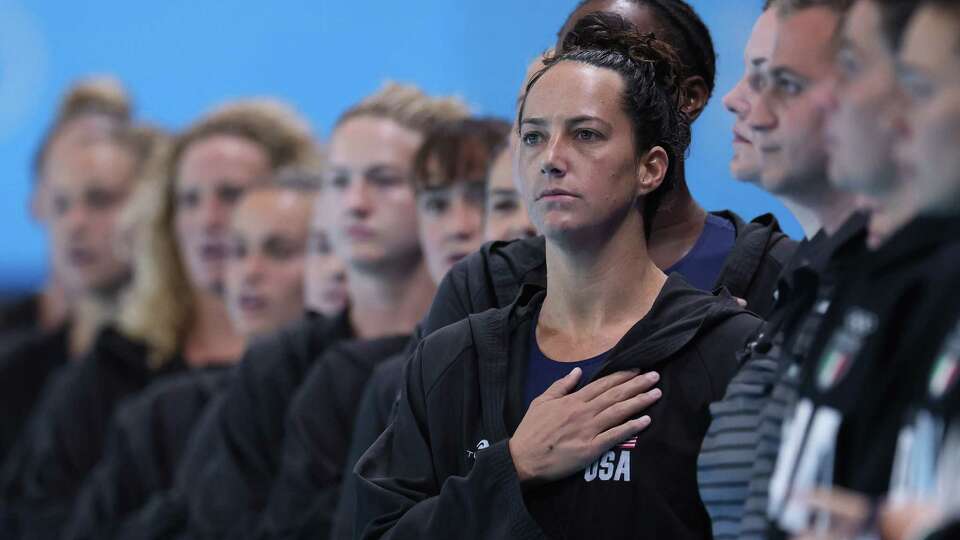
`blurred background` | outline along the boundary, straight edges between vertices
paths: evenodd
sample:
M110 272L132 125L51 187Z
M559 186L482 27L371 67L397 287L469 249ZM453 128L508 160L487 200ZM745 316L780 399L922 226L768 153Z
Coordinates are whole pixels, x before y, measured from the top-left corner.
M461 95L479 113L510 117L527 62L551 44L562 21L578 0L444 0L335 2L327 0L263 0L132 2L121 0L66 2L59 0L0 0L0 168L5 178L5 194L0 199L0 298L37 287L45 280L48 265L43 232L30 218L28 203L31 183L30 158L63 90L75 80L92 74L112 74L126 86L134 98L135 117L176 130L222 100L248 96L275 96L292 104L311 120L316 133L324 140L339 112L390 79L416 83L431 93ZM694 195L708 209L732 209L747 219L773 211L789 235L800 237L800 226L778 202L758 189L734 181L729 174L732 116L723 109L720 99L742 74L742 51L754 19L760 10L761 0L691 0L713 33L719 55L717 89L710 106L696 124L687 173Z

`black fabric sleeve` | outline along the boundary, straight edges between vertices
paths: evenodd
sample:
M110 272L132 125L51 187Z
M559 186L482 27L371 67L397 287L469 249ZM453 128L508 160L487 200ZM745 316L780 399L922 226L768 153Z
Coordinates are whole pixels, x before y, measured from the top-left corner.
M268 505L261 519L261 537L278 538L325 538L329 536L342 480L343 466L347 454L356 409L368 372L348 357L336 354L327 354L314 367L292 402L287 416L280 470L272 489Z
M479 255L475 254L461 264L455 265L442 279L426 316L418 327L418 340L443 327L461 320L473 312L469 285L471 265L465 264L475 262L471 259L477 256L477 262L480 263ZM483 308L495 307L491 305ZM487 294L493 294L492 290Z
M403 392L397 407L397 414L388 428L362 457L355 470L357 476L357 514L355 538L420 538L501 539L544 538L542 531L526 510L518 478L505 440L477 453L472 470L464 477L437 478L431 454L437 448L432 445L426 409L426 396L421 380L421 347L408 367ZM445 434L458 433L454 428Z
M212 429L220 415L225 396L217 393L211 400L200 415L185 447L176 469L171 487L151 494L148 500L135 512L127 516L119 526L114 537L117 540L164 540L184 537L187 532L189 509L189 496L200 473L216 452L217 444L219 440L215 438L216 431Z
M351 540L353 536L353 528L356 510L357 478L352 472L363 453L372 445L388 426L393 408L397 400L407 356L405 355L391 359L375 371L361 399L345 466L340 498L337 506L331 538L335 540Z
M20 525L22 538L55 538L69 516L71 505L85 478L100 458L113 403L124 390L121 385L105 383L111 376L101 370L94 359L87 359L85 364L73 366L57 378L55 386L46 392L44 401L31 419L28 431L5 465L5 498L12 495L15 519Z
M719 401L723 399L730 381L738 371L740 367L740 358L738 354L745 346L749 339L758 334L763 322L750 312L744 312L730 318L706 335L697 351L709 379L712 396L710 401Z
M157 460L150 457L157 447L152 441L152 425L149 410L136 402L131 402L119 409L110 428L103 457L85 482L74 505L72 516L65 529L63 537L67 539L112 538L120 520L143 503L150 492L159 488L156 484L156 470L151 464Z
M298 377L287 368L291 352L283 344L284 334L279 334L250 347L239 365L219 407L217 416L205 429L213 429L213 435L200 434L201 440L210 441L211 454L188 491L190 531L193 536L242 538L250 535L267 500L269 490L278 468L283 434L283 418Z

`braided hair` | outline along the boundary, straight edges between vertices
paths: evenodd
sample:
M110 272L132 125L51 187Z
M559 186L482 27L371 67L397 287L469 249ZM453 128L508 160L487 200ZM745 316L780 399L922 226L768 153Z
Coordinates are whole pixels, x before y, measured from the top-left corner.
M547 71L560 62L571 61L612 70L620 75L624 83L621 107L630 120L634 139L635 154L638 158L655 146L663 147L668 157L667 172L660 187L645 196L643 211L645 231L649 235L651 221L665 193L682 180L682 157L690 143L690 128L688 116L679 108L684 91L681 87L682 62L669 43L656 39L652 33L642 33L619 15L606 12L596 12L583 17L565 37L561 49L543 59L544 67L531 77L526 87L518 112L517 126L521 126L527 97L532 89Z

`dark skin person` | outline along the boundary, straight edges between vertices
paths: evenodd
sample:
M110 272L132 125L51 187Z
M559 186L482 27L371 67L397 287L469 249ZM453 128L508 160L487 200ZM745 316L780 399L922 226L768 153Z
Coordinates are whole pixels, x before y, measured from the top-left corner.
M648 252L652 260L661 269L669 268L682 259L695 245L703 230L707 213L692 196L683 175L683 163L679 162L679 182L664 196L661 209L652 220ZM585 4L572 13L558 34L557 46L581 18L590 13L604 11L618 14L637 27L640 31L657 33L660 28L656 19L656 15L649 7L624 0L595 0ZM684 82L684 103L681 107L689 117L691 122L695 121L706 106L709 99L709 89L703 78L698 75L689 77Z

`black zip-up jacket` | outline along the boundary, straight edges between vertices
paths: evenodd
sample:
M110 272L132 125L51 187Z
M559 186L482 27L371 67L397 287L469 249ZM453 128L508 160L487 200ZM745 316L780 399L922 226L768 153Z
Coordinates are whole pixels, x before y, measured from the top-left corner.
M330 539L352 540L356 505L357 483L353 470L362 455L387 427L398 396L398 392L404 377L404 371L409 355L401 354L389 359L375 369L360 401L344 468L342 487L334 518L333 528L330 535Z
M159 382L119 406L111 424L103 457L88 477L75 502L71 518L62 538L77 539L115 538L126 518L144 506L152 495L170 489L191 433L211 399L226 386L230 373L230 366L218 366L180 374Z
M343 313L331 318L313 315L261 340L250 347L237 367L236 374L226 390L216 419L203 427L215 433L195 435L211 445L209 459L197 476L193 478L187 495L189 536L196 538L233 538L249 536L256 528L259 513L263 511L280 466L285 427L284 420L290 402L312 367L331 344L353 337L347 314Z
M184 363L178 358L167 363L163 369L155 370L148 365L147 347L108 327L101 331L88 354L77 363L69 366L49 384L21 439L7 458L2 473L2 505L8 520L4 528L16 530L22 538L55 538L68 516L72 502L86 477L101 457L109 421L117 404L159 378L182 369Z
M361 395L374 367L403 350L411 336L396 336L370 340L350 340L333 345L313 367L291 403L287 416L281 467L261 522L257 536L263 538L329 538L334 512L339 496L344 464Z
M471 316L424 338L410 362L395 419L354 469L359 476L356 530L359 538L632 538L636 537L681 539L710 537L710 523L696 490L696 456L709 420L708 403L719 398L736 368L735 352L755 332L760 320L738 307L731 297L698 292L674 274L667 281L649 313L620 340L594 378L625 369L658 370L663 397L647 411L655 421L636 438L635 448L618 445L581 473L523 493L506 444L525 413L522 388L534 315L546 293L539 287L526 287L512 306Z
M522 284L546 285L545 247L543 237L486 244L476 253L454 266L442 281L427 317L419 330L422 336L464 318L469 314L506 306L513 302ZM762 215L748 223L731 211L719 211L712 213L727 220L734 226L736 240L718 279L717 286L727 287L730 293L747 301L749 309L763 317L772 309L778 276L791 258L798 244L781 232L776 218L771 214ZM364 400L383 399L379 404L362 405L363 410L389 410L399 389L400 379L384 373L382 382L376 374L373 380L380 390L366 395ZM386 423L374 423L361 414L357 422L365 422L363 428L358 427L349 462L355 461L386 427ZM353 520L351 500L347 499L340 502L334 538L349 538ZM347 496L355 491L354 478L349 475L345 478L344 491Z
M222 413L222 407L225 400L225 392L221 391L214 396L198 419L196 425L187 442L175 471L171 488L166 490L153 493L145 504L139 509L125 518L117 531L115 538L119 540L169 540L175 538L190 538L187 534L189 507L189 494L204 468L216 453L218 442L215 426ZM230 378L236 375L236 370L231 370Z
M0 348L0 463L4 459L19 437L39 398L45 385L53 374L67 363L69 352L68 347L69 325L64 324L55 331L45 332L41 330L23 331L4 342Z

